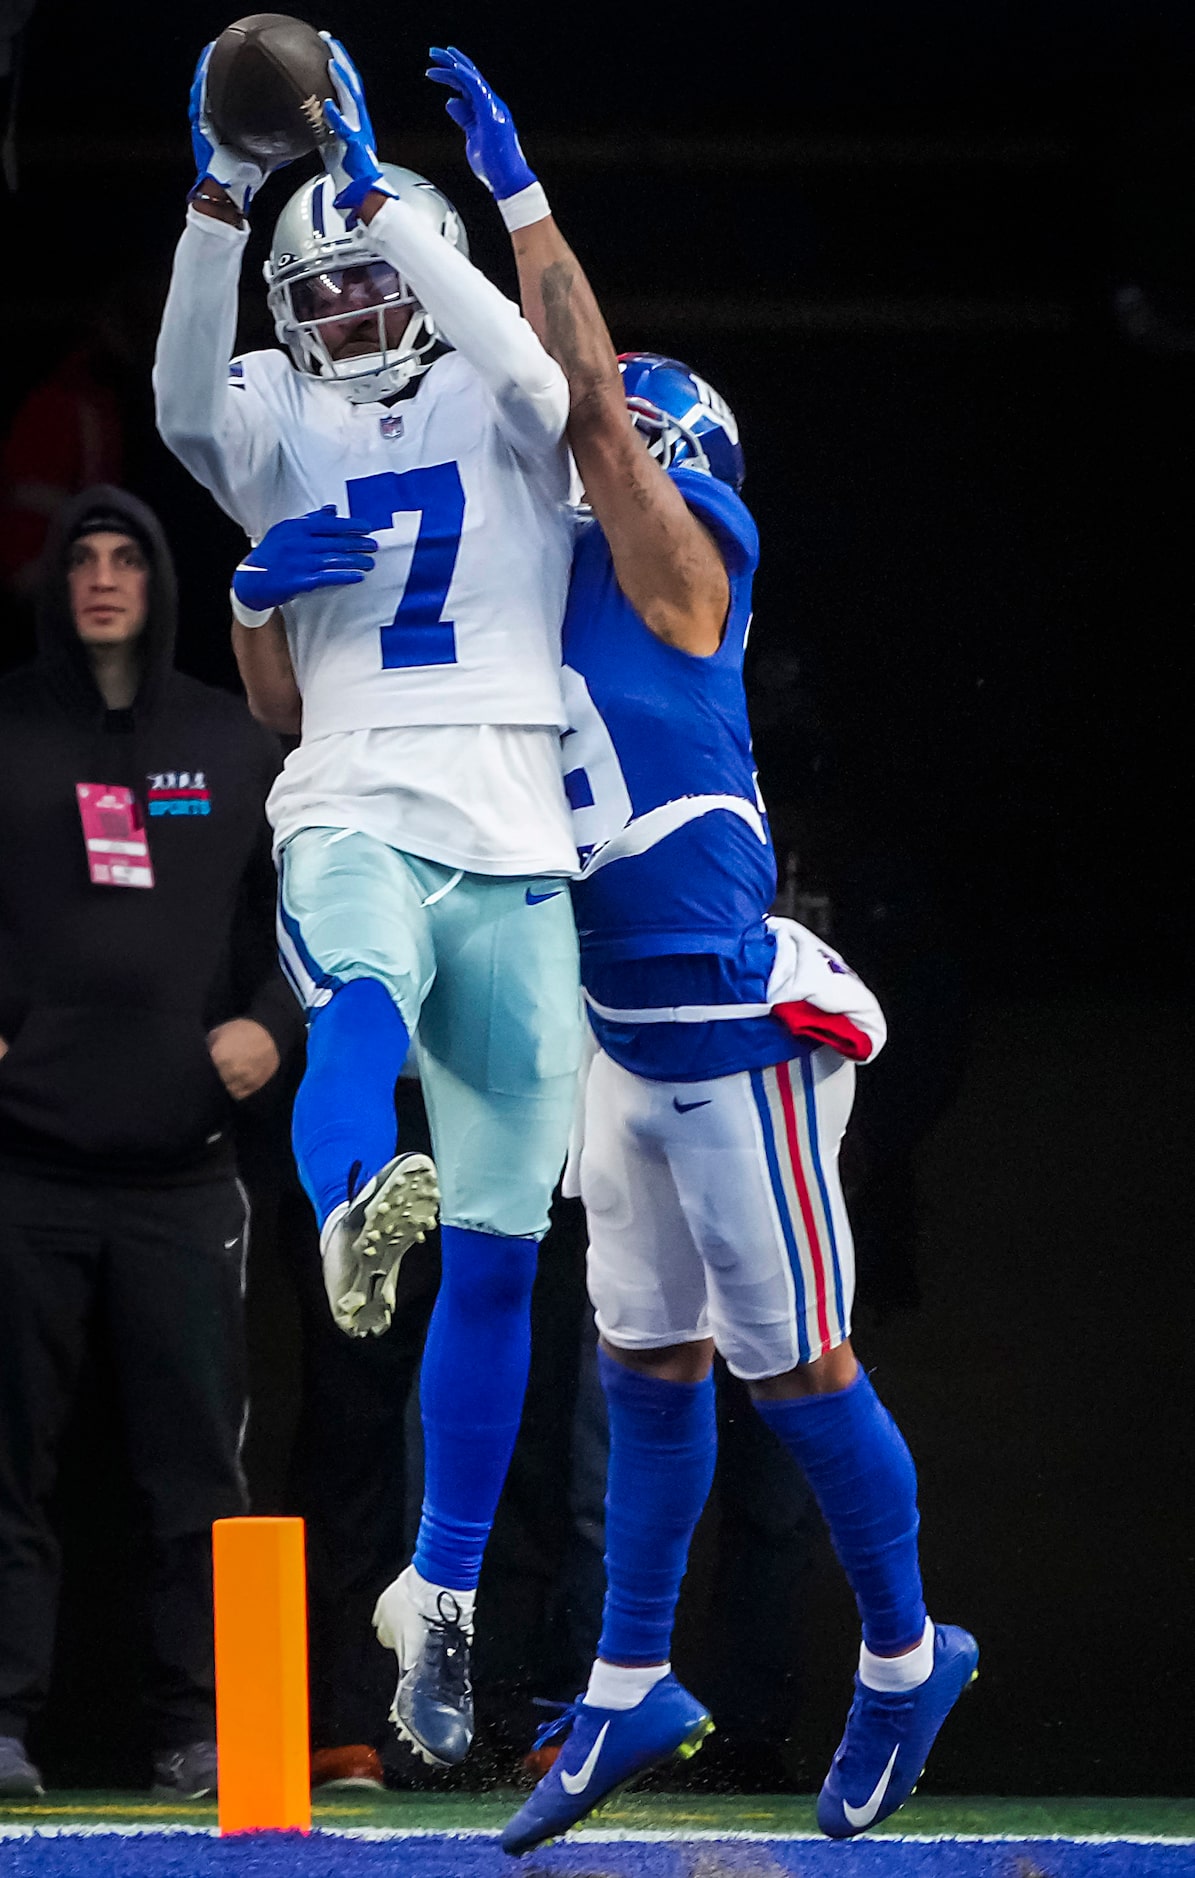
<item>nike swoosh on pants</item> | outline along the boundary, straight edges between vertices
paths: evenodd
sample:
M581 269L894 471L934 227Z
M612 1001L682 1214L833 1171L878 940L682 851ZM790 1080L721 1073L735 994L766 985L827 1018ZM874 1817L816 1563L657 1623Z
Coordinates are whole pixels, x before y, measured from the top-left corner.
M862 1807L856 1809L843 1799L843 1811L848 1822L857 1829L865 1828L873 1822L884 1799L892 1775L899 1748L893 1748L892 1754L874 1790Z
M594 1771L603 1744L610 1725L608 1720L601 1728L590 1752L576 1774L561 1770L561 1784L567 1793L574 1796L583 1792L588 1785Z

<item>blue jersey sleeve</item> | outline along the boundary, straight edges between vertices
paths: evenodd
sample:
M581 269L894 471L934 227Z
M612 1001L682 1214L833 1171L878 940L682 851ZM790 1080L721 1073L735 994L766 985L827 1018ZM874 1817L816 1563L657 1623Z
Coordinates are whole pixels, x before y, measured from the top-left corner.
M753 574L759 561L759 537L755 522L739 495L727 484L705 471L679 466L669 472L671 479L681 492L688 506L713 533L723 553L729 574L733 577Z

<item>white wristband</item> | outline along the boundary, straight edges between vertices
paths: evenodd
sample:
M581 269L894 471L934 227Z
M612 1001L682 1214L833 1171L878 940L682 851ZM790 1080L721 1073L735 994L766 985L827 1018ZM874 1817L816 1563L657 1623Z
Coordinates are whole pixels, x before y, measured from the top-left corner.
M258 628L267 623L275 611L273 607L262 610L250 608L240 601L234 589L230 588L230 602L233 615L237 622L246 628Z
M521 228L547 218L551 213L545 191L539 181L534 181L522 190L505 199L498 201L497 206L508 231L513 232Z

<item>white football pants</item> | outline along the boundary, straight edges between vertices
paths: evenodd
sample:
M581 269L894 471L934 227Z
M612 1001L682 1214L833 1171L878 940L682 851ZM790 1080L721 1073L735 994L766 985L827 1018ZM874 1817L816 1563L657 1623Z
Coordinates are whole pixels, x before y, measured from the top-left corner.
M837 1153L853 1102L855 1065L829 1048L819 1045L779 1065L700 1082L650 1081L627 1072L599 1050L586 1083L580 1186L589 1221L589 1285L600 1331L615 1345L635 1351L712 1337L733 1373L748 1381L779 1375L836 1347L848 1337L854 1280L853 1244L838 1176Z

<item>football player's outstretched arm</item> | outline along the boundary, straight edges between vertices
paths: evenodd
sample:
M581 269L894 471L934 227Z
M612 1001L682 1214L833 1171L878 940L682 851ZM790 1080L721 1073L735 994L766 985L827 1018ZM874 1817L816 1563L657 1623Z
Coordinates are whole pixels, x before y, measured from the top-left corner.
M231 389L228 367L235 340L240 272L248 231L243 212L264 178L260 167L220 145L206 115L205 87L210 45L200 57L190 95L190 119L198 179L190 193L187 220L178 245L158 342L153 377L158 428L166 444L235 519L245 522L245 494L271 466L280 448L274 420L243 383Z
M352 226L357 217L370 227L370 243L407 281L445 339L472 364L490 392L501 428L521 455L536 462L552 458L565 478L563 441L569 395L561 372L521 313L466 257L408 206L395 200L380 168L360 78L342 45L328 38L339 105L326 105L328 122L337 135L322 148L336 191L335 201Z
M663 468L650 455L630 421L617 360L604 320L584 273L550 216L513 232L512 239L528 316L565 372L570 391L569 439L588 501L608 541L619 586L652 631L663 640L693 654L709 656L720 646L730 603L729 579L720 549Z
M568 435L589 502L609 543L620 587L652 631L663 640L693 654L712 655L721 643L730 600L729 580L720 550L662 467L652 459L630 423L614 346L587 278L551 216L543 190L526 164L507 108L463 53L435 48L429 77L454 91L447 110L465 132L469 165L495 196L512 238L526 317L567 376L570 404Z

